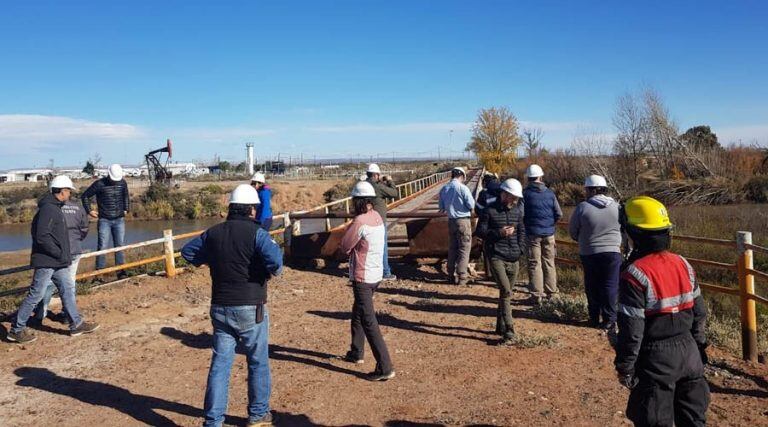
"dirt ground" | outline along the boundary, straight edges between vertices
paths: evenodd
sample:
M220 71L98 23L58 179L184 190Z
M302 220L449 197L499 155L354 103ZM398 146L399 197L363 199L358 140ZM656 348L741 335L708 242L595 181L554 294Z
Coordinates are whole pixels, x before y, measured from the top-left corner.
M272 406L279 426L405 425L414 426L473 425L625 425L624 409L627 393L616 381L612 365L613 353L605 336L593 329L575 325L544 323L531 316L522 301L526 294L517 292L515 306L516 328L523 337L544 343L530 348L492 346L497 290L482 282L465 289L440 283L435 267L396 265L398 273L411 279L382 285L375 302L398 377L385 383L370 383L360 376L375 367L369 352L363 365L349 365L336 358L348 349L352 293L339 270L313 271L286 270L284 275L270 283L271 361L273 380ZM116 425L196 425L201 422L202 402L210 354L209 285L207 269L201 268L170 280L160 277L137 279L78 297L86 316L103 324L95 334L69 338L61 324L48 323L39 332L39 341L23 346L1 342L0 383L1 426L22 426L49 424L64 426ZM711 425L768 426L768 367L748 364L715 348L710 353L715 366L707 371L713 393L708 417ZM243 425L246 419L246 364L239 354L232 375L228 423Z

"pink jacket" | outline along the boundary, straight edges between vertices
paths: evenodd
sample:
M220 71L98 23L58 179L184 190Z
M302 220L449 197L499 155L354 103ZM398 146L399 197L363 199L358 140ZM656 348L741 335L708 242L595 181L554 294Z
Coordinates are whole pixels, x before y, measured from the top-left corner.
M372 210L364 214L357 216L347 229L342 239L340 248L344 253L349 255L350 279L356 282L373 284L381 281L383 274L383 254L385 238L385 226L381 217L376 211Z

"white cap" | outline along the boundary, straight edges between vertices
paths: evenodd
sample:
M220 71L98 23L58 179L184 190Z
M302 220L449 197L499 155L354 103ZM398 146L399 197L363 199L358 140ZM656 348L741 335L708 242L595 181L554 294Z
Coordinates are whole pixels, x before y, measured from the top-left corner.
M117 164L113 164L109 166L108 170L108 174L109 178L113 181L119 181L123 179L124 173L122 168L121 165Z
M257 172L252 176L251 181L252 182L262 183L266 183L265 175L261 172Z
M457 166L457 167L452 168L452 171L456 171L461 172L465 177L466 175L466 170L462 167Z
M56 188L66 188L76 190L76 188L69 177L64 175L58 175L51 180L50 187L51 189Z
M500 187L502 190L518 198L523 198L522 189L522 184L518 180L513 178L509 178L502 183Z
M381 173L381 169L380 168L377 164L373 163L369 164L369 165L367 169L367 173L372 173L379 174Z
M532 164L527 168L526 172L526 176L529 178L536 178L540 177L544 175L543 169L538 165L536 164Z
M597 175L589 175L585 180L584 186L587 187L607 187L607 183L605 178L603 176Z
M352 197L376 197L376 193L374 188L369 182L365 181L358 181L353 188L351 194Z
M233 191L230 196L229 204L241 204L250 205L259 204L260 200L257 191L251 186L247 184L239 184Z

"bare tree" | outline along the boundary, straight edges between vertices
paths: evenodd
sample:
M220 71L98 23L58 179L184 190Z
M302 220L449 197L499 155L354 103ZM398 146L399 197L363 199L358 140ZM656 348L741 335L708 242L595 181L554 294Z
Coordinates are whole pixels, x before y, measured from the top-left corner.
M613 152L626 167L624 175L624 179L632 189L636 189L638 185L638 179L640 172L640 165L649 147L649 126L642 107L633 94L627 93L617 99L612 121L617 134L613 144Z
M526 128L522 130L521 134L522 144L526 151L527 157L530 158L537 157L540 152L541 148L541 142L543 138L544 134L543 130L538 127L534 128Z
M611 152L611 143L608 137L595 132L580 130L572 141L571 146L574 152L583 160L582 167L582 174L585 176L592 174L597 174L605 177L608 184L615 191L617 198L622 198L626 191L619 181L615 180L615 165L612 159Z

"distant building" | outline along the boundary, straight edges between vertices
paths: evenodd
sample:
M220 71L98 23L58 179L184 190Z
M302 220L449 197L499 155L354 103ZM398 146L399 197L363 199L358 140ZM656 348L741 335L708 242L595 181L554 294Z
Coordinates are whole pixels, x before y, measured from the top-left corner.
M28 170L10 170L0 174L0 183L5 182L45 182L49 176L52 176L53 172L51 169L30 169Z

